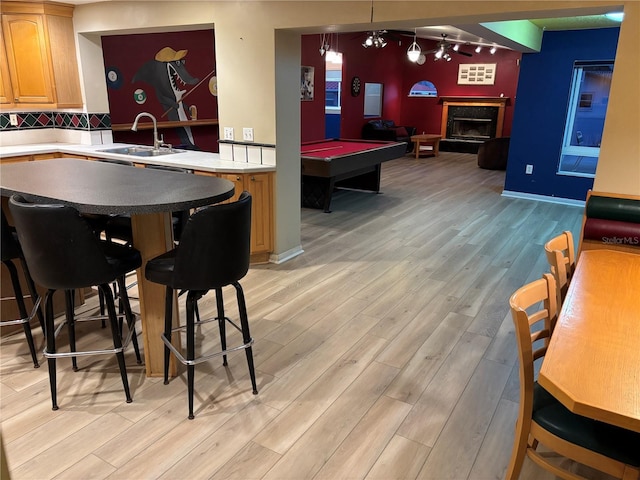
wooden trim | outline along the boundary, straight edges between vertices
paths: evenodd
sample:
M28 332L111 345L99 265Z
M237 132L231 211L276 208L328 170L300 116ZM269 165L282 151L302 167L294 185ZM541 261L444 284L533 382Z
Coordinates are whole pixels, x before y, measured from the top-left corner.
M2 1L0 4L0 13L4 14L9 13L18 13L41 14L61 16L72 17L74 6L55 2L29 2L7 1Z
M179 127L193 127L211 125L218 125L218 119L202 119L202 120L174 121L157 122L158 129L174 128ZM125 131L130 130L134 123L127 123L125 124L113 124L111 128L114 131ZM153 129L153 122L143 122L138 124L138 130L149 130Z
M441 119L441 135L443 139L446 139L446 134L448 115L448 110L450 105L455 106L467 106L482 107L480 106L498 107L498 116L496 126L496 138L502 137L503 131L505 107L509 97L461 97L443 96L439 98L442 101L443 107Z

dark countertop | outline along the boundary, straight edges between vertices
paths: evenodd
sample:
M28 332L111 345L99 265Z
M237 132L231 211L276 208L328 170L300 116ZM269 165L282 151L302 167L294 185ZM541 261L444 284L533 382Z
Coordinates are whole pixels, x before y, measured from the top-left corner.
M27 200L38 202L61 203L73 206L83 213L106 214L133 214L178 211L219 202L231 197L234 190L233 182L215 177L185 174L81 160L60 158L33 162L24 162L1 165L0 190L3 197L21 193Z

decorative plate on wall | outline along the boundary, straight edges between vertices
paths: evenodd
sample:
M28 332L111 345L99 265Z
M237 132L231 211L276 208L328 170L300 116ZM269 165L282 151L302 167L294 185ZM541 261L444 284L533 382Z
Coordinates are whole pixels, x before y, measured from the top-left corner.
M351 95L355 97L356 97L360 94L361 88L361 82L359 77L355 75L352 79L351 84Z

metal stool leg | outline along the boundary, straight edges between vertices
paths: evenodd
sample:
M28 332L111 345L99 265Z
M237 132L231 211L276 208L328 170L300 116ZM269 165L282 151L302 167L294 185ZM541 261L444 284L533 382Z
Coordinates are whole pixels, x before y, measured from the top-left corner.
M68 332L70 349L71 353L76 351L75 326L75 319L74 290L65 290L65 302L66 306L65 311L66 320ZM72 356L72 367L73 371L78 371L77 361L77 357Z
M173 289L167 286L166 288L165 301L165 321L164 336L170 344L171 343L172 335L172 322L173 300ZM165 344L164 351L164 383L165 385L169 383L168 375L170 362L170 349Z
M14 292L15 298L26 339L35 369L39 367L35 346L29 322L30 318L26 308L18 274L17 269L12 261L9 260L2 263L8 268L10 275Z
M39 299L40 298L33 280L28 269L28 267L24 258L20 258L21 263L23 271L31 297L34 307ZM38 318L41 328L44 332L44 317L42 309L39 305L36 310L36 314Z
M124 356L122 349L122 343L116 310L111 288L109 284L103 284L98 287L103 291L107 308L114 346L117 351L116 355L119 366L127 404L132 402L128 381Z
M121 294L121 299L122 305L129 330L132 332L132 341L138 365L142 364L142 361L139 349L135 327L135 318L132 313L128 295L126 290L125 279L124 277L119 277L118 280L119 287ZM121 334L122 336L122 329Z
M217 309L217 318L219 327L220 335L221 347L222 351L226 351L226 321L224 309L224 305L222 288L215 289ZM228 366L226 352L223 356L223 366Z
M195 367L193 361L195 357L195 310L194 305L197 305L198 292L189 292L187 297L186 308L187 317L186 322L187 350L187 368L188 390L188 395L189 419L194 419L193 408L194 382Z
M47 353L56 353L55 340L55 332L53 306L53 295L55 291L51 289L47 291L45 298L45 334L47 346ZM57 399L56 376L56 358L47 357L51 393L52 405L52 410L58 410Z
M245 349L246 356L253 389L253 394L258 394L256 382L254 364L253 360L251 343L252 339L250 333L245 301L242 287L236 281L233 285L236 289L240 320L243 337L243 342L248 345Z

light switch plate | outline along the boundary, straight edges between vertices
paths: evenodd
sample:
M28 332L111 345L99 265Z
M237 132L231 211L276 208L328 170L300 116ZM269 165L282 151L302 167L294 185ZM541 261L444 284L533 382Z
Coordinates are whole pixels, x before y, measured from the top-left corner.
M243 140L246 141L253 141L254 137L253 136L253 128L243 128Z
M17 114L13 113L11 113L9 114L10 120L10 125L13 126L17 126L18 124Z
M224 127L224 140L234 140L234 134L233 127Z

